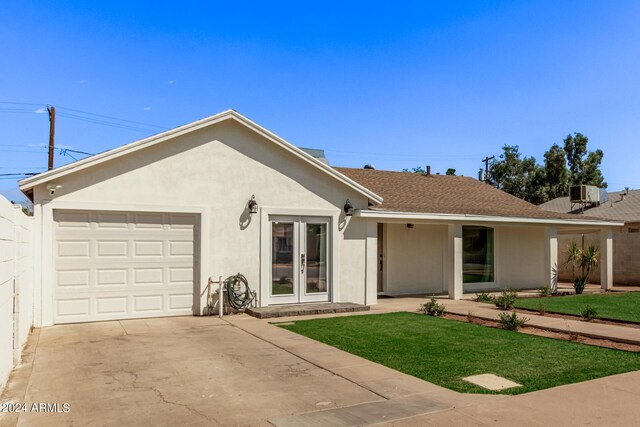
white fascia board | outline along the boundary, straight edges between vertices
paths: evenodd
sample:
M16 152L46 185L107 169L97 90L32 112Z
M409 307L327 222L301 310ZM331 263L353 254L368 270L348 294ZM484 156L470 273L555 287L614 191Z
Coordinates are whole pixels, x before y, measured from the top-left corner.
M557 219L514 217L488 216L479 215L426 213L398 212L369 210L356 210L354 215L359 217L366 218L386 219L395 220L418 220L442 222L476 222L499 223L524 224L539 224L550 225L573 226L595 226L599 227L620 226L625 224L621 221L617 221L577 219Z
M70 174L134 152L182 135L228 119L233 119L297 156L311 165L319 169L340 181L377 204L382 203L383 198L325 164L237 112L233 110L228 110L218 114L127 144L54 169L19 181L19 187L23 192L36 186Z

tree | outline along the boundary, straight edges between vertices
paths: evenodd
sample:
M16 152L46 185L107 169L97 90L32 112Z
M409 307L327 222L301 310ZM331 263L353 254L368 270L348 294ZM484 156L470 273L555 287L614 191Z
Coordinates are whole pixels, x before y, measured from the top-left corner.
M544 166L545 180L545 187L546 199L550 200L567 195L569 186L568 176L568 172L566 164L566 152L559 145L555 144L544 154L545 162Z
M557 144L552 145L550 149L544 154L544 166L538 165L533 157L521 157L518 145L505 145L499 158L491 163L489 171L489 181L498 188L515 196L535 204L539 204L555 198L569 195L569 185L592 185L602 188L606 188L607 184L604 180L600 167L603 157L603 150L588 151L588 138L579 132L573 135L569 135L563 140L564 148Z
M607 188L607 184L604 180L600 168L603 156L603 151L598 149L594 152L587 151L588 138L580 133L574 133L574 135L569 134L564 140L564 149L566 156L569 173L568 179L570 185L594 185L603 188Z
M409 169L406 168L401 171L405 172L408 172L425 174L426 172L422 166L419 166Z
M502 153L497 160L492 161L489 168L489 179L492 184L498 188L519 198L532 202L538 202L543 198L543 194L538 191L541 181L544 181L543 172L534 157L527 157L521 158L518 145L504 145Z
M405 168L401 171L406 172L417 173L426 174L426 170L421 166L417 166L410 169L406 168ZM456 176L456 169L452 168L448 168L446 172L446 175L452 176Z

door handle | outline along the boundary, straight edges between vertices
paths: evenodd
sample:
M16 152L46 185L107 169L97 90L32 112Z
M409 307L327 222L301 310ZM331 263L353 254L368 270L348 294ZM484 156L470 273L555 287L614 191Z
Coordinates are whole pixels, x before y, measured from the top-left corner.
M305 254L301 254L301 274L304 274L305 262Z

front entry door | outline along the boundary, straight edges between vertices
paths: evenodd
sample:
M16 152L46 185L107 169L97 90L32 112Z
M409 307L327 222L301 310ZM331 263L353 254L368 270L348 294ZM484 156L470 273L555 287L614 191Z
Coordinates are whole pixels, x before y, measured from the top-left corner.
M328 218L318 217L276 216L270 218L271 238L271 275L270 304L321 302L329 301L330 295L330 238L329 234L330 222Z

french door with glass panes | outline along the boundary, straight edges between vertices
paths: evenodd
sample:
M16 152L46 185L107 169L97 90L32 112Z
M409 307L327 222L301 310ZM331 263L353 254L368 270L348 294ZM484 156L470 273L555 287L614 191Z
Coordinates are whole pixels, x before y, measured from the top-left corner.
M270 218L271 240L271 252L270 257L271 269L270 304L304 303L329 301L331 288L330 277L330 219L323 217L274 216Z

